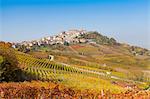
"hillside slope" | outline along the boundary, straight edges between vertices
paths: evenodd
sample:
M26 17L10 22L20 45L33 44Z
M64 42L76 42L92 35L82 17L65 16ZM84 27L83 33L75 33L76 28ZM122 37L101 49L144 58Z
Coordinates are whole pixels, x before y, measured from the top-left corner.
M80 41L75 43L59 44L52 44L54 45L48 44L41 45L39 46L35 45L31 47L27 53L34 56L38 58L41 58L48 59L49 55L55 56L53 61L56 62L63 64L90 69L105 72L103 73L109 72L113 75L124 78L140 81L148 81L149 79L150 65L150 52L148 49L142 48L135 46L131 46L127 44L123 44L119 43L113 38L109 38L106 36L104 36L97 32L87 32L74 37Z

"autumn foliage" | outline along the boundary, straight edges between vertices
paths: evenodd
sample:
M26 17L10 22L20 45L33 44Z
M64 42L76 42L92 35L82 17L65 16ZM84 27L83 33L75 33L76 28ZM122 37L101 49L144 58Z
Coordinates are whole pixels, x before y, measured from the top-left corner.
M0 63L0 82L5 81L17 81L21 80L19 75L20 75L21 71L21 69L19 69L18 64L18 60L16 58L15 51L11 46L13 45L10 43L0 42L0 56L1 56L3 61Z
M9 99L19 98L26 99L149 99L150 97L150 91L143 91L138 90L134 91L127 91L123 93L113 94L115 93L110 93L108 89L108 91L104 91L96 92L88 90L80 91L82 90L77 90L73 88L69 88L64 86L60 84L53 83L47 82L35 81L31 81L33 82L14 83L1 83L0 86L0 98Z

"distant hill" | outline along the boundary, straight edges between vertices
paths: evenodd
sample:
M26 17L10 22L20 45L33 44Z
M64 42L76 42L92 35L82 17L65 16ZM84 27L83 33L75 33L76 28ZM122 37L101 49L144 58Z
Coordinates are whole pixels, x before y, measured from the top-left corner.
M67 31L64 31L57 35L53 36L44 37L41 39L40 40L26 41L18 43L15 43L14 46L16 48L20 51L25 52L29 52L31 50L40 50L38 49L43 48L43 50L45 50L49 47L53 48L54 49L64 45L65 46L73 45L78 44L94 44L100 46L106 45L112 47L110 46L118 47L122 47L122 49L127 49L130 53L132 55L136 56L141 55L145 55L150 56L150 51L147 49L135 46L132 46L128 44L122 44L118 42L113 38L110 38L101 34L98 32L94 31L78 30L71 30Z

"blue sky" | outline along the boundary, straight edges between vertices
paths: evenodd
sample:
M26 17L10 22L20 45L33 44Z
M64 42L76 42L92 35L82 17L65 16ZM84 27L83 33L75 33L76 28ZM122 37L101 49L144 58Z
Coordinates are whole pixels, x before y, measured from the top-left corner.
M0 40L9 41L18 41L38 39L44 36L54 35L61 31L71 29L80 29L82 28L87 30L91 30L98 31L107 36L116 38L118 41L140 46L150 48L150 32L149 25L150 21L149 19L150 15L149 0L0 0L0 27Z

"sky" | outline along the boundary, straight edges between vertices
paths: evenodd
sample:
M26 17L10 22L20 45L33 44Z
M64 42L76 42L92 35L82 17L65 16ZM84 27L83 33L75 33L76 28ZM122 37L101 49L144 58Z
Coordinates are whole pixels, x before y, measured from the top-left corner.
M0 41L20 42L26 40L33 40L41 38L46 36L55 35L62 31L72 29L85 29L89 31L97 31L104 35L110 37L114 37L118 41L123 43L127 43L139 46L150 49L150 0L0 0Z

